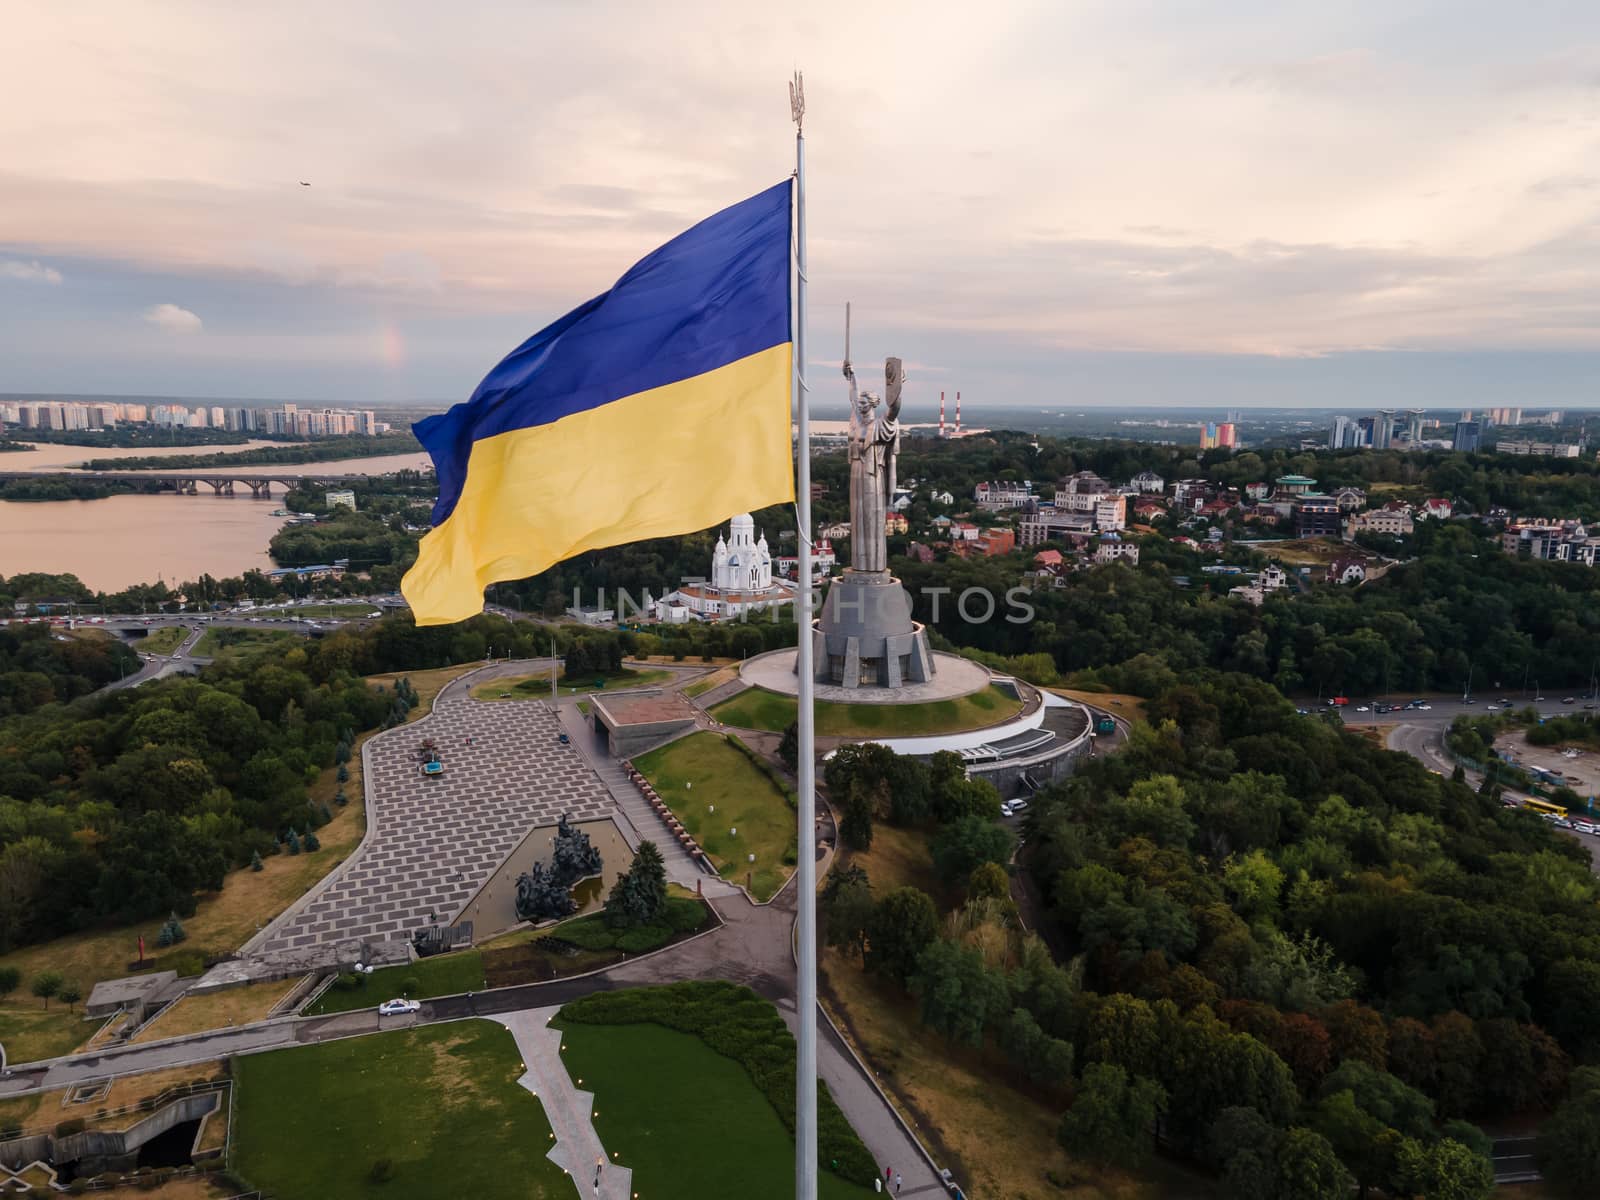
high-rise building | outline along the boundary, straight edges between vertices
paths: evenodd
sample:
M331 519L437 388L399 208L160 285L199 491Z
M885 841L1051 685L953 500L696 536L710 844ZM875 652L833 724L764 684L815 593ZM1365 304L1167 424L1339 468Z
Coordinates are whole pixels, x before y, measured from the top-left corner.
M1216 428L1216 446L1230 448L1236 447L1236 426L1231 420L1220 424Z
M1375 421L1372 442L1373 449L1388 449L1394 439L1396 424L1395 420L1396 414L1395 410L1382 409L1378 411Z
M1328 449L1335 450L1346 448L1350 445L1354 430L1354 424L1349 417L1341 414L1335 414L1329 435L1327 445Z
M1407 423L1407 440L1414 446L1422 441L1422 435L1425 410L1421 409L1410 409L1406 411Z
M1455 451L1469 453L1478 451L1480 444L1480 427L1478 422L1472 420L1464 419L1456 423L1452 446Z

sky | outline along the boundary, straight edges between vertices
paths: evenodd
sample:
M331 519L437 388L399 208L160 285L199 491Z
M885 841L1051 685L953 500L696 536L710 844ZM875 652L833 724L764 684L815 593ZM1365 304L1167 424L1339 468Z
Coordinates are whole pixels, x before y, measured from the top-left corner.
M0 1L8 49L0 76L0 391L263 397L347 402L458 401L521 339L612 283L639 256L705 216L785 177L794 167L786 83L796 66L806 73L812 362L819 387L837 377L845 300L853 301L855 359L905 358L909 412L960 388L966 405L1560 405L1600 404L1600 6L1588 1L1368 0L1286 5L1280 0L1089 0L754 5L742 0L255 4Z

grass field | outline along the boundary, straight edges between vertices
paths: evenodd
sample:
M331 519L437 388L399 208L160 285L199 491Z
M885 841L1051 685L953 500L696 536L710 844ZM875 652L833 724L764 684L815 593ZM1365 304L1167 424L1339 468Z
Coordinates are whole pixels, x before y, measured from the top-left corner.
M550 671L531 675L498 678L480 684L470 689L473 699L489 701L505 699L541 699L550 696ZM638 670L625 668L620 671L598 674L593 677L603 679L602 687L596 688L592 678L576 684L558 681L560 695L589 693L599 690L617 690L655 685L674 678L674 672L663 669Z
M483 990L485 985L481 953L476 949L418 960L414 963L381 968L373 972L362 986L347 992L332 986L306 1011L306 1015L321 1015L375 1007L383 1001L403 996L402 981L413 978L420 985L406 997L417 999Z
M844 737L909 736L965 730L995 724L1014 716L1022 708L1021 702L995 686L952 700L915 704L844 704L824 702L816 703L816 734ZM782 733L797 717L797 699L753 687L710 710L712 716L729 726Z
M871 849L865 852L844 848L841 852L840 866L857 865L867 872L875 894L880 896L898 887L913 886L935 896L942 894L943 887L934 871L928 837L924 831L893 826L879 821L874 825Z
M782 886L792 872L797 841L793 812L780 789L723 735L701 731L671 743L633 761L637 769L649 778L656 791L698 842L724 877L743 883L750 872L750 889L758 900L768 899Z
M608 1152L618 1152L614 1161L631 1168L633 1193L662 1200L701 1200L706 1197L778 1197L793 1187L794 1140L740 1063L713 1051L698 1037L652 1024L590 1025L571 1022L563 1027L564 1057L569 1073L595 1095L596 1127ZM872 1193L824 1171L818 1173L818 1195L829 1200L867 1196Z
M298 606L281 610L273 610L290 617L303 617L309 620L342 619L359 619L376 618L382 615L381 610L370 604L362 602L336 602L332 603Z
M247 1056L237 1060L235 1159L237 1173L281 1200L304 1200L420 1197L472 1197L484 1200L575 1200L574 1182L545 1157L551 1143L551 1129L538 1100L517 1084L523 1064L508 1030L486 1021L466 1021ZM382 1159L391 1163L392 1180L374 1182L373 1167Z
M301 640L301 635L285 630L252 630L231 626L213 626L204 633L191 652L195 656L203 658L215 658L233 654L239 654L286 642L297 642Z
M8 1061L13 1064L55 1057L70 1053L83 1041L92 1035L100 1022L85 1021L80 1004L73 1012L57 1001L52 1001L47 1010L39 1000L27 996L27 984L31 975L25 975L23 988L0 1004L0 1044L4 1045ZM88 995L89 985L69 976Z
M169 655L189 636L190 630L181 625L153 630L144 637L133 642L134 648L143 653L162 656Z
M246 985L194 996L184 996L169 1006L141 1029L131 1042L140 1043L181 1036L187 1034L246 1024L266 1018L270 1009L298 983L297 977L284 980Z
M684 687L681 691L682 695L691 699L699 696L725 683L730 682L738 677L737 671L730 668L723 668Z

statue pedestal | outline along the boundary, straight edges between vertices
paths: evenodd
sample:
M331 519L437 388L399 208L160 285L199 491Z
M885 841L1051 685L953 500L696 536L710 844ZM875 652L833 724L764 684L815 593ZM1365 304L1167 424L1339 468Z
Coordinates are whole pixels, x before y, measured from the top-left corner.
M816 681L850 689L877 687L893 688L930 681L937 670L922 626L911 619L911 600L899 580L886 571L860 572L850 569L831 585L821 616L812 629Z

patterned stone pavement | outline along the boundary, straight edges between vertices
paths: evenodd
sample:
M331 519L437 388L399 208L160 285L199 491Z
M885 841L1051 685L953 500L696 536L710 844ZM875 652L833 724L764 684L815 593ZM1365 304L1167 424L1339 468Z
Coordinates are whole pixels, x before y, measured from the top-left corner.
M363 846L323 890L310 894L252 950L265 954L318 947L355 939L384 940L403 937L431 923L430 913L447 925L533 828L554 825L563 812L577 821L612 817L614 803L574 746L558 744L559 722L542 701L473 702L464 687L454 685L439 697L430 716L374 738L367 744L367 814L373 830ZM431 737L446 767L442 776L424 779L420 774L419 746Z

